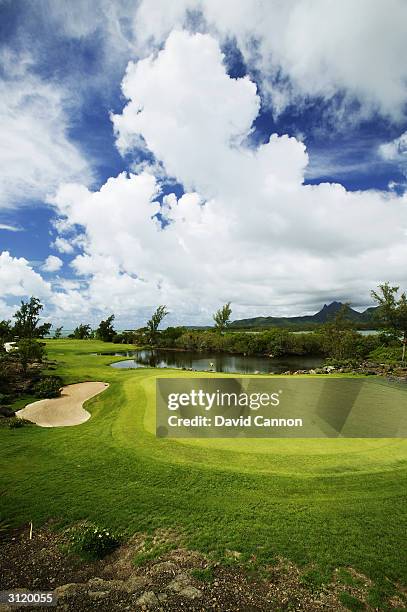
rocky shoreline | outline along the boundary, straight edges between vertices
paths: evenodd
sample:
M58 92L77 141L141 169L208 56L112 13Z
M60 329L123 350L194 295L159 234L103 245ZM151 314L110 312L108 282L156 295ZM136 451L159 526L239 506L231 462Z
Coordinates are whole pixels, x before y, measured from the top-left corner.
M382 376L390 380L403 382L407 382L407 366L395 365L365 361L355 366L340 366L328 365L318 368L306 370L287 371L283 372L283 375L317 375L346 374L372 376ZM270 372L270 374L275 374L274 372Z

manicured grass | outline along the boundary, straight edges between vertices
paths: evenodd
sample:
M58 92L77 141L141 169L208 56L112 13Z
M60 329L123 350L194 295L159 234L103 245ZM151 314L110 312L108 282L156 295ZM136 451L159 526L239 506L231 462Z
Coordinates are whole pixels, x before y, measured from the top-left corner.
M50 429L31 427L14 430L0 429L0 492L1 516L16 524L33 519L35 526L53 517L68 524L85 518L105 527L130 534L136 531L152 532L158 528L171 528L182 534L185 543L200 550L222 555L228 549L242 552L242 560L255 556L258 563L270 563L278 554L302 565L309 564L325 574L335 567L354 567L380 583L386 578L407 583L406 545L407 441L399 439L217 440L176 440L158 439L154 436L155 381L158 376L204 376L199 373L152 369L122 370L106 367L117 358L89 353L130 348L93 341L52 340L48 342L48 356L59 363L54 373L62 376L65 383L92 380L110 382L110 388L85 404L93 417L81 426ZM407 390L372 380L369 390L373 398L387 392L392 401L407 403Z

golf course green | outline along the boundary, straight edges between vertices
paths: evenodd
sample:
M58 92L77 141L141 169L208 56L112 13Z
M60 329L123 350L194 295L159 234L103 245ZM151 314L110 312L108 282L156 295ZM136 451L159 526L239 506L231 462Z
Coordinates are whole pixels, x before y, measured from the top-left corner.
M137 531L151 532L158 528L172 529L180 533L187 546L222 557L227 549L242 552L242 560L251 558L262 564L282 556L302 566L308 565L327 575L336 567L353 567L383 585L387 579L407 583L406 543L407 439L157 439L155 435L155 385L157 377L210 376L215 374L152 369L120 370L106 366L118 357L95 354L111 350L113 345L93 340L63 340L47 341L48 358L56 363L56 369L49 373L61 375L65 384L94 380L110 383L108 389L84 404L92 416L87 422L74 427L42 428L33 425L17 429L0 429L1 515L17 525L30 520L37 526L52 518L66 525L85 518L129 535ZM407 405L407 387L367 378L368 403L379 399Z

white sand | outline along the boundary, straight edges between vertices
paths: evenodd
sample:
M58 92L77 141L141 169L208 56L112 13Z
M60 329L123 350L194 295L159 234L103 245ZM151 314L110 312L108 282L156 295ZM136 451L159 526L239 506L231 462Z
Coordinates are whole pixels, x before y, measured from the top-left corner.
M17 416L33 422L42 427L72 426L80 424L88 420L91 416L89 412L83 408L83 403L90 398L104 391L110 385L102 382L84 382L63 387L61 396L57 398L39 400L28 405L24 408L16 412Z

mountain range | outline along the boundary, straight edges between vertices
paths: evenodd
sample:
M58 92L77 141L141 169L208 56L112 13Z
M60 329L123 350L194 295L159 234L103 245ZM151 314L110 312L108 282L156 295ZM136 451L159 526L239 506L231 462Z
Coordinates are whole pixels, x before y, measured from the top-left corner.
M333 301L332 303L324 305L318 312L313 315L298 316L290 317L272 317L274 316L247 318L233 321L230 326L232 328L241 328L245 329L250 328L289 327L300 327L303 329L321 324L333 319L338 311L344 306L341 302ZM346 318L355 323L356 327L363 328L368 328L374 324L374 317L377 307L371 307L362 312L355 310L346 304Z

